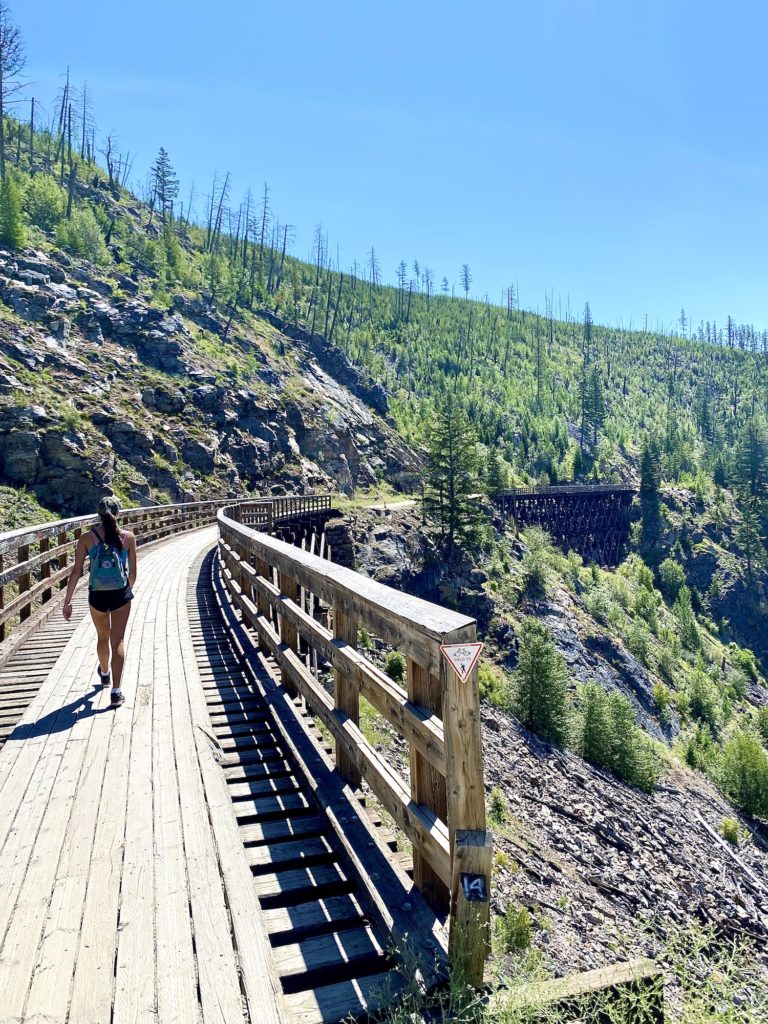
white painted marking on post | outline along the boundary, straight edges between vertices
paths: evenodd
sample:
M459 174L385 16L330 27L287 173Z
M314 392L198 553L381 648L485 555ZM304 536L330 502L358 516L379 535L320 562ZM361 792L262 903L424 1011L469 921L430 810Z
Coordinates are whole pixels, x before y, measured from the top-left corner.
M475 665L484 646L485 645L480 642L443 645L439 648L462 682L466 681Z

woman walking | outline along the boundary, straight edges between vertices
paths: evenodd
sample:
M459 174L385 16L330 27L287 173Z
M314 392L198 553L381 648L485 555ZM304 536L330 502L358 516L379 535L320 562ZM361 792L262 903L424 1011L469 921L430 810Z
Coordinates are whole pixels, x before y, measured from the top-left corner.
M119 529L117 519L120 509L118 499L107 495L99 503L98 509L101 525L78 539L73 568L69 578L63 611L64 618L68 621L72 613L72 595L81 576L86 557L90 559L89 584L89 599L90 613L97 632L98 675L103 688L112 683L111 707L119 707L125 700L120 686L124 660L124 640L137 573L136 540L132 532ZM111 652L111 677L110 672L110 648Z

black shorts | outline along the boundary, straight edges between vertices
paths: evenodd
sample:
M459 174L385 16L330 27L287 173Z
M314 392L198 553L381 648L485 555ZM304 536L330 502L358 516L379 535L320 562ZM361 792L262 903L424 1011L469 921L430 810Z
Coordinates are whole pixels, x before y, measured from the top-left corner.
M97 591L89 590L89 605L97 611L102 612L112 612L122 607L133 599L133 594L130 586L121 589Z

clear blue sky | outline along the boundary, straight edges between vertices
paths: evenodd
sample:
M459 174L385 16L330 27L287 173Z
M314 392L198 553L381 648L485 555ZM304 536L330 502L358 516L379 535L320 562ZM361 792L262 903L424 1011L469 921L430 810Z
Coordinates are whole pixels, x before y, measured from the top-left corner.
M9 0L27 45L29 86L50 111L67 63L75 81L90 83L99 128L116 133L143 177L160 144L168 150L186 191L194 179L201 213L214 171L231 171L236 195L270 182L276 214L296 226L295 254L308 254L315 225L322 224L345 267L375 245L386 279L393 280L399 259L418 260L458 286L461 264L471 265L474 294L499 298L507 282L517 279L523 306L542 309L547 290L579 310L588 299L597 322L672 324L683 305L693 317L767 324L766 294L768 225L768 87L765 69L768 5L752 0L728 3L709 0L537 0L533 2L310 0L207 0L134 0L126 4L91 0Z

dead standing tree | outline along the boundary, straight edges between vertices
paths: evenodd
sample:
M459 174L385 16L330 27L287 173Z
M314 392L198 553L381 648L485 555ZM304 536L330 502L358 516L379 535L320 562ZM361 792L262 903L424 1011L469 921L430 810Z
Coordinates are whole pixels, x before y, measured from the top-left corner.
M4 0L0 0L0 177L5 178L5 115L11 99L23 86L20 76L25 64L25 59L20 32L11 20L9 9Z

